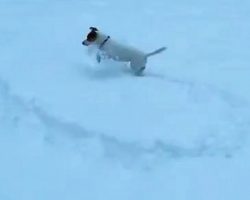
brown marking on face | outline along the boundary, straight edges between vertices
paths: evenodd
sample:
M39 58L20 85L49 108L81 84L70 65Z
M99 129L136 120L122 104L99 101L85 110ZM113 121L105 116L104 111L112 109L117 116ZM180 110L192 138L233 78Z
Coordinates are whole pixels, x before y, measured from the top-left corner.
M97 35L98 35L96 31L92 30L87 36L87 41L89 42L93 42L97 39Z
M90 31L91 30L88 34L86 39L82 42L83 45L88 46L92 43L95 42L98 36L98 29L94 27L90 27Z

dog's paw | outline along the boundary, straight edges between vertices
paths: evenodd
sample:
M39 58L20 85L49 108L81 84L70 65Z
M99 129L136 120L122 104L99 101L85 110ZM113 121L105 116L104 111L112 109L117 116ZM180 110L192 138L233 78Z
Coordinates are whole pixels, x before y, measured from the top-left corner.
M143 76L144 74L145 67L143 67L138 70L134 72L136 73L133 73L137 76Z

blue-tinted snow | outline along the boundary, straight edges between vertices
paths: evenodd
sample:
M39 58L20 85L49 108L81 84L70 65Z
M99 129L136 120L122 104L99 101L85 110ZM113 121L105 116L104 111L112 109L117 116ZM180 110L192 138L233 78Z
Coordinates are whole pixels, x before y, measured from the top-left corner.
M250 104L249 82L250 70L249 37L250 3L246 1L221 0L201 1L156 1L74 0L70 1L48 0L0 0L0 178L0 200L40 200L49 199L73 200L88 199L141 199L145 200L158 199L185 200L215 199L242 200L249 198L250 164L249 160ZM126 65L105 60L100 66L95 62L94 57L80 44L90 26L97 26L112 37L148 52L165 45L169 46L167 51L149 59L145 77L133 77Z

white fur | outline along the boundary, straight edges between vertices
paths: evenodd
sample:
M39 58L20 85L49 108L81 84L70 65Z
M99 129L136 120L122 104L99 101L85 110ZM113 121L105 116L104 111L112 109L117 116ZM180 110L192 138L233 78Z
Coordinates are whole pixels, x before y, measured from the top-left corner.
M144 53L144 52L132 47L119 43L111 38L110 38L104 43L102 47L101 46L104 41L109 37L99 31L97 31L97 35L98 34L97 38L94 42L90 42L86 40L82 43L88 46L89 45L96 45L98 49L99 48L101 47L100 51L104 53L107 57L111 58L117 61L128 62L130 62L131 69L136 73L140 73L145 69L148 57L159 53L165 50L166 49L165 47L158 49L155 51L151 53ZM98 54L96 58L101 59L100 55Z

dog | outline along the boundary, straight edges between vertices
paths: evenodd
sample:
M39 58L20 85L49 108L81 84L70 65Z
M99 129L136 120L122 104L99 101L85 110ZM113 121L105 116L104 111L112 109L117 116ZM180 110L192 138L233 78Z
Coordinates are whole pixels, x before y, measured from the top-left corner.
M97 47L98 51L96 55L97 62L100 63L102 58L106 58L104 57L110 58L116 61L126 62L130 62L130 66L135 75L142 75L142 74L146 67L147 59L149 57L160 53L166 50L166 47L163 47L156 50L150 53L146 53L135 48L125 45L119 43L114 40L109 36L101 32L95 27L90 27L90 31L87 35L86 39L82 42L82 45L87 46L94 45Z

